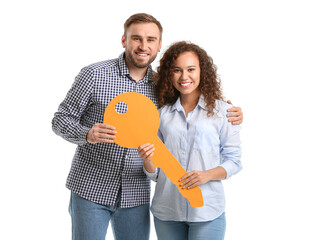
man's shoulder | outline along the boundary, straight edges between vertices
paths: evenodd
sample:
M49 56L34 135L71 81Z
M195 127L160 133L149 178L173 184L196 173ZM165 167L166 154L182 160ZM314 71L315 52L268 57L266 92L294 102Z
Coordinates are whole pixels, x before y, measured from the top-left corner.
M83 68L93 71L97 71L100 70L113 68L117 67L118 63L118 58L114 59L106 60L94 63L91 64Z
M232 107L232 105L222 100L218 100L218 99L215 101L216 107L223 109L227 109L231 107Z

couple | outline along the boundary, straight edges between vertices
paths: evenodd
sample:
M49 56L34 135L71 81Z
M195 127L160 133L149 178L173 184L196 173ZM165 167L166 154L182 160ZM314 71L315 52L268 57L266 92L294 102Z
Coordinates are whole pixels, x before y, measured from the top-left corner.
M153 72L150 65L156 57L161 47L162 26L155 18L147 14L134 14L125 22L122 43L125 50L118 58L89 65L81 70L55 115L52 122L54 132L69 141L78 145L73 160L66 186L71 190L71 196L69 209L72 219L72 231L73 239L83 240L104 239L110 220L115 239L121 240L138 239L149 239L150 219L149 212L150 190L150 178L158 182L152 206L158 239L223 239L225 228L223 188L220 180L225 179L240 170L239 125L242 121L242 113L240 108L226 109L230 106L223 102L215 67L205 51L195 45L183 42L176 43L167 50L160 62L157 75ZM103 114L108 103L119 94L132 91L141 93L150 98L160 109L161 124L158 135L189 174L181 177L181 183L187 188L201 185L204 201L204 208L191 208L186 200L181 197L160 170L155 169L150 160L155 151L151 144L142 145L139 149L126 149L113 143L116 132L114 126L102 124ZM227 120L226 115L234 117Z

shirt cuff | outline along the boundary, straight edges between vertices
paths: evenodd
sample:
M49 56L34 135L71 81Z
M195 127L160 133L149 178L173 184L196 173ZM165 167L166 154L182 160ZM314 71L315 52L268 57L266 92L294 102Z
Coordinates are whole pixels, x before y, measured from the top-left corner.
M76 142L78 145L82 145L88 143L87 140L87 135L89 131L92 128L84 127L83 127L80 132L80 136L79 136L77 140L76 138Z
M235 162L227 161L223 163L219 166L224 168L227 174L225 180L229 179L230 177L238 172L242 169L242 166L234 163Z
M156 182L158 177L158 169L157 167L154 173L152 173L148 172L143 165L143 170L144 172L147 176L148 177L152 180Z

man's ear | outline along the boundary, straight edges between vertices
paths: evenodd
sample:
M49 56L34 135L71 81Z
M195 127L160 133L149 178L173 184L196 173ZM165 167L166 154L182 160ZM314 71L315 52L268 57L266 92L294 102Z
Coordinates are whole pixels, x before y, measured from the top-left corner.
M123 35L121 40L123 48L127 47L126 46L126 40L125 35Z
M158 52L160 52L162 45L162 40L160 39L159 47L158 48Z

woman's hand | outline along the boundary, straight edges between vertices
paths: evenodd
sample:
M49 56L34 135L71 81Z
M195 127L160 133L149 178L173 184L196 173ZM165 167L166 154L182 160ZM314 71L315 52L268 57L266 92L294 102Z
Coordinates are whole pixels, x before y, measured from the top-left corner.
M207 171L201 171L195 170L190 172L189 172L182 177L182 178L178 181L183 182L179 185L183 188L191 189L199 185L207 183L209 180L210 182L210 173Z
M204 171L200 171L196 170L189 172L182 177L179 181L183 183L179 184L184 188L190 189L195 187L199 185L207 183L209 181L218 180L222 180L226 178L227 174L226 170L223 167L219 166L218 167Z
M154 165L151 161L151 157L154 155L154 151L155 149L153 144L148 143L143 145L142 145L138 148L138 152L139 156L143 159L143 163L145 168L147 172L152 173L153 173L156 171L156 167Z
M145 161L147 161L151 160L152 155L153 157L154 151L155 149L153 144L147 143L143 145L141 145L138 149L138 153L141 158Z

